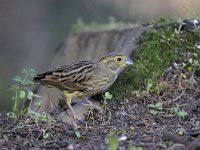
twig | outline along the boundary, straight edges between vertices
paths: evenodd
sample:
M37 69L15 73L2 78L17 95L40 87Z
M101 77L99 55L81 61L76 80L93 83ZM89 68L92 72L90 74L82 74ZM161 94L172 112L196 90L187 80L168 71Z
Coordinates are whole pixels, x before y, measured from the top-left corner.
M171 100L173 102L177 100L182 97L185 93L185 90L183 90L181 94L176 98Z

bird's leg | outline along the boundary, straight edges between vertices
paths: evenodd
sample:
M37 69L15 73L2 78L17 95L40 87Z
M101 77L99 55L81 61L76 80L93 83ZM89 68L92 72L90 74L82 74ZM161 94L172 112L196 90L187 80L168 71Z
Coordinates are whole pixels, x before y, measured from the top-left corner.
M67 103L68 106L73 115L74 119L75 120L79 120L79 119L74 110L70 103Z
M74 110L72 106L71 105L72 96L69 94L64 92L65 100L66 103L68 107L72 113L72 114L74 118L74 120L79 120L79 119Z

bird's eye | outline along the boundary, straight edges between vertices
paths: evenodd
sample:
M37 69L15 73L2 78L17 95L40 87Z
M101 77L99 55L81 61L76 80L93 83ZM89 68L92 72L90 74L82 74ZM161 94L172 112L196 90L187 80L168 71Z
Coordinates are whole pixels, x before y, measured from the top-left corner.
M117 61L121 62L119 61L123 60L119 57L118 59L117 57Z

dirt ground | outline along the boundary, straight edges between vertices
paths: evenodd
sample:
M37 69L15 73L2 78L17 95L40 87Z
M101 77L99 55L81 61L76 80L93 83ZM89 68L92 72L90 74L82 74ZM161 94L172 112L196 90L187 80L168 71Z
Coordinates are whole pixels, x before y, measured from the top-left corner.
M67 149L72 150L87 149L104 150L115 145L119 145L118 149L123 150L127 149L131 150L142 149L154 150L156 149L160 150L169 149L167 150L179 149L196 150L200 149L200 75L199 71L193 72L189 71L178 63L167 69L160 82L165 88L160 87L153 92L148 92L147 90L134 92L131 98L123 100L110 100L102 101L102 110L90 110L88 114L86 114L86 122L80 122L76 128L57 119L57 117L64 109L58 108L50 114L55 120L46 122L38 119L30 115L25 115L18 118L9 117L3 112L0 113L0 149ZM117 139L118 142L112 142L112 139Z

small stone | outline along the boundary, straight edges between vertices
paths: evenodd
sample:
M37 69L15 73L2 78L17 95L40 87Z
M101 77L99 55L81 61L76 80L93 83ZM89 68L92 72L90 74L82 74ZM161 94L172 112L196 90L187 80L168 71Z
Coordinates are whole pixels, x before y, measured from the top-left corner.
M117 140L122 141L126 141L127 140L127 136L124 135L122 136Z
M166 70L166 72L168 72L172 70L172 67L168 67Z
M174 63L174 66L177 70L179 67L180 66L176 63Z
M200 45L195 46L199 49L200 49Z
M199 24L198 20L194 19L193 22L194 26L197 26L198 22Z
M68 144L67 150L74 150L74 148L72 144L70 144L69 146Z

